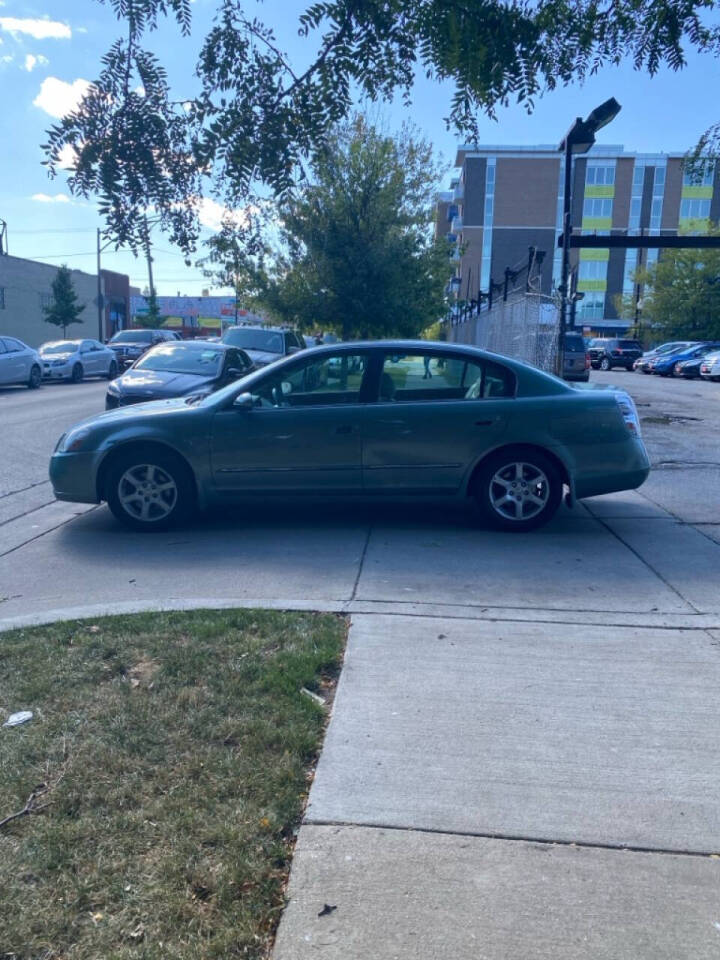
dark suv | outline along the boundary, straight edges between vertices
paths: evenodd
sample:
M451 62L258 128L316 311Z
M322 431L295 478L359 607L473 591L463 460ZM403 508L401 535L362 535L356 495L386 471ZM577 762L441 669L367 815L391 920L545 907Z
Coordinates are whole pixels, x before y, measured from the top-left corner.
M227 328L222 336L222 342L242 349L248 354L256 367L262 367L283 357L305 349L306 345L302 337L289 328L254 326L247 325Z
M594 369L610 370L614 367L624 367L627 371L632 370L634 362L642 355L642 346L637 340L608 338L595 338L590 341L588 349L591 364Z
M166 341L175 341L183 339L176 332L162 329L144 329L122 330L115 334L108 342L107 346L115 352L119 369L123 370L141 356L151 347Z

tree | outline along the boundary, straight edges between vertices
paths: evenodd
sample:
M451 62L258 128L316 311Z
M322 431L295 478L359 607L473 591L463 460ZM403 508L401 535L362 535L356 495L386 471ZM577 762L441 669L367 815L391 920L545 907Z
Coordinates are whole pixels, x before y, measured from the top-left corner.
M720 249L669 249L663 251L657 262L636 272L635 281L646 286L642 303L642 325L649 323L663 339L720 340ZM720 236L720 228L702 223L702 232L712 236Z
M337 130L331 143L314 164L311 180L280 207L283 251L278 257L260 295L264 306L277 317L305 329L335 330L344 340L362 337L414 336L444 313L445 288L452 271L446 242L433 240L431 203L441 171L430 146L407 129L395 137L384 135L358 116Z
M126 34L104 56L100 73L77 108L50 129L45 147L51 175L60 170L69 150L75 155L69 189L79 196L97 195L111 237L135 250L142 246L142 219L151 207L172 240L187 254L196 248L200 196L209 179L230 207L247 206L264 187L280 198L292 191L304 168L322 155L334 128L351 114L354 94L376 101L400 94L409 99L416 72L456 83L447 121L469 140L477 139L476 115L514 100L531 110L535 99L548 89L585 78L602 65L630 59L636 68L654 74L663 64L677 70L684 66L686 50L720 52L720 30L711 22L712 0L535 0L471 0L314 0L300 18L300 32L307 42L306 66L299 72L282 51L270 26L246 14L241 0L218 0L219 10L213 27L203 43L192 85L171 96L165 69L143 42L165 16L175 19L183 35L191 34L191 1L183 0L107 0Z
M63 332L63 340L66 336L66 328L71 324L84 322L80 319L80 315L85 309L85 305L78 306L78 298L73 285L71 271L66 265L62 265L58 270L51 286L52 294L52 300L49 306L42 308L46 322L62 328Z
M154 288L145 296L148 306L147 313L138 315L135 318L136 325L142 328L151 329L156 329L162 326L166 319L160 312L156 294Z

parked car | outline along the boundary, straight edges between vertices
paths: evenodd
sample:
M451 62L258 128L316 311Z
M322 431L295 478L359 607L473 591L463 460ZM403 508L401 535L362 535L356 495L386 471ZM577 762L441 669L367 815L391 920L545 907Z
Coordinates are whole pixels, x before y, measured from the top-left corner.
M675 376L687 379L696 379L700 377L700 368L708 354L702 354L691 359L687 359L682 361L676 361L674 372Z
M42 380L42 367L39 352L16 338L3 336L0 339L0 386L7 386L16 384L25 385L32 390L38 388Z
M159 344L146 352L124 374L109 384L106 399L106 409L161 399L192 396L198 398L203 397L249 373L256 368L245 351L222 344L198 340Z
M720 382L720 351L709 354L704 357L700 367L700 376L704 379L708 379L716 382Z
M91 339L50 341L41 345L39 352L42 363L42 377L47 380L66 380L78 383L87 377L97 376L111 380L118 374L118 364L114 351L96 340Z
M564 339L563 379L567 381L588 381L591 363L589 354L586 349L585 342L581 334L567 332Z
M648 367L650 373L666 377L675 375L676 365L686 360L698 359L720 348L720 343L709 342L696 344L678 351L660 354L651 360Z
M632 369L634 363L642 354L642 346L637 340L612 338L593 338L588 348L591 364L594 369L611 370L615 367L623 367L627 370Z
M637 359L633 365L633 369L637 372L649 374L649 363L659 355L677 352L696 345L697 341L675 341L662 344L644 353Z
M245 350L258 368L306 348L305 342L301 336L291 329L245 325L226 329L222 338L222 342Z
M472 499L489 522L503 530L528 531L552 519L567 487L569 501L641 486L650 469L634 404L623 390L579 390L529 365L468 346L420 341L373 341L322 346L278 361L198 401L180 398L106 412L77 424L61 437L50 462L50 477L58 500L95 503L106 500L116 518L138 530L162 529L197 508L254 497L262 499L320 494L324 497L426 497ZM344 371L340 379L326 373L331 366Z
M183 340L176 331L160 329L133 329L119 331L108 341L108 346L114 351L120 370L124 370L128 366L135 362L141 355L153 346L168 341L178 341Z

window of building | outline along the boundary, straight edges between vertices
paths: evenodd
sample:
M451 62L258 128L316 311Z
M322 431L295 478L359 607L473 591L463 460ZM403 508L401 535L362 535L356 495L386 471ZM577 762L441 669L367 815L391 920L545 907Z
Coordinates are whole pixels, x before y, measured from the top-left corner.
M579 265L578 280L602 280L606 279L607 273L607 261L594 261L582 260Z
M683 172L683 186L713 186L715 167L715 163L709 160L702 170L696 171L692 171L688 170Z
M587 321L603 319L604 315L605 297L605 293L601 291L594 291L590 292L586 292L583 299L577 303L577 320Z
M0 309L5 309L5 289L4 287L0 287Z
M711 201L710 199L697 198L682 198L680 206L680 219L705 219L709 218Z
M592 218L610 218L612 215L612 209L613 203L612 198L595 198L589 197L584 199L583 212L583 217Z
M645 166L636 163L633 175L633 194L635 194L637 189L641 195L644 182L645 170Z
M615 168L614 164L591 164L589 163L586 170L586 185L613 185L615 182Z

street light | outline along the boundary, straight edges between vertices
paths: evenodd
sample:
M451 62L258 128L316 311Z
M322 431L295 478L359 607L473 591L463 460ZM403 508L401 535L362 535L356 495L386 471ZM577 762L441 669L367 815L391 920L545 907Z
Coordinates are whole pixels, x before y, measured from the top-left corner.
M621 110L621 106L615 98L610 98L592 111L584 121L579 116L567 132L558 149L564 153L564 180L561 284L559 289L561 294L560 329L557 355L558 375L562 377L564 358L564 334L567 328L567 320L569 301L568 279L570 238L572 230L571 219L571 189L572 155L585 153L595 144L595 134L614 119Z

